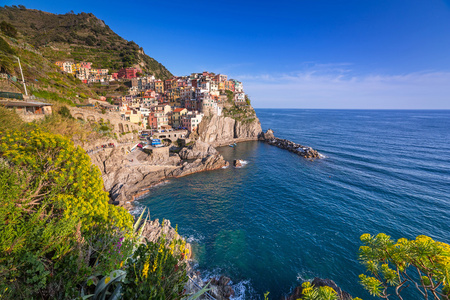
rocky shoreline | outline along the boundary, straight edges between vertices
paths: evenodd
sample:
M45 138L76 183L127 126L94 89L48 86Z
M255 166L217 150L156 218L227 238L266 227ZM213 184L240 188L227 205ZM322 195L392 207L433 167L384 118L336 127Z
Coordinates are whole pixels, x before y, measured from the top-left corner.
M193 268L194 262L192 255L192 248L190 244L186 242L186 247L189 251L186 257L187 269L186 269L189 279L185 287L185 294L194 294L203 288L207 283L209 289L208 294L200 297L199 299L212 299L207 296L211 296L215 299L220 300L226 300L235 295L235 293L231 285L231 279L227 277L223 276L217 279L215 277L205 280L201 277L201 273ZM142 237L146 239L148 242L157 243L162 236L166 241L166 246L168 246L173 239L181 239L185 241L185 238L179 235L177 231L171 226L171 222L168 220L163 220L161 224L158 218L154 220L147 220L137 229L142 231Z
M136 149L130 153L130 144L125 144L95 152L90 155L92 162L99 167L102 173L105 189L110 192L111 202L124 207L129 210L133 208L132 202L152 192L151 188L171 178L177 178L200 172L220 169L230 165L214 147L247 141L261 141L289 151L308 159L323 158L315 149L297 144L287 140L276 138L270 129L264 133L257 118L253 122L244 124L227 117L221 117L213 116L208 122L200 126L198 139L192 145L183 148L177 153L171 153L167 151L165 156L157 152L150 154L145 152L140 149ZM205 281L190 263L188 267L189 282L186 287L187 293L196 292L209 282L209 294L216 299L228 299L235 295L230 283L230 278L225 277L213 278ZM150 241L156 241L163 234L169 239L180 238L178 234L170 225L170 221L165 221L161 225L158 220L146 221L143 234ZM232 164L238 168L242 166L242 161L236 159Z
M130 209L132 201L148 193L149 188L160 183L165 180L190 175L199 172L219 169L229 165L216 149L208 144L198 141L193 145L184 148L178 153L169 153L168 148L166 155L160 155L159 153L151 154L146 153L139 148L129 153L131 145L118 145L112 148L106 148L94 153L90 154L91 160L101 170L105 190L109 192L111 200L114 204Z

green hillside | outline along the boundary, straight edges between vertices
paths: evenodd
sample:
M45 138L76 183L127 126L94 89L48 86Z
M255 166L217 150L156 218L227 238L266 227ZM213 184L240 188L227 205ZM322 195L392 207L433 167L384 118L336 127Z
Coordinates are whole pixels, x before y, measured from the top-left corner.
M97 85L87 86L77 79L70 75L61 73L53 62L60 60L89 61L93 63L92 68L107 68L114 72L123 67L138 67L145 73L163 79L169 78L173 75L161 64L144 53L143 49L132 41L128 41L117 35L101 20L90 13L82 13L78 14L70 13L59 15L32 9L28 9L22 6L0 7L0 71L19 77L20 73L18 64L15 55L20 57L25 78L34 94L53 99L67 98L73 102L82 102L83 98L101 95L114 96L122 94L125 89L123 83L114 83L110 86L103 86Z

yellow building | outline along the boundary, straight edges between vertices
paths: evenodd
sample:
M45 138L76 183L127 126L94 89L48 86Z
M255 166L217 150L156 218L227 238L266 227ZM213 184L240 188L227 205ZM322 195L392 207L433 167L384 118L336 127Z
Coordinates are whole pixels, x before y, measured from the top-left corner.
M163 94L164 92L164 82L160 80L156 80L158 81L155 81L155 91L158 93Z

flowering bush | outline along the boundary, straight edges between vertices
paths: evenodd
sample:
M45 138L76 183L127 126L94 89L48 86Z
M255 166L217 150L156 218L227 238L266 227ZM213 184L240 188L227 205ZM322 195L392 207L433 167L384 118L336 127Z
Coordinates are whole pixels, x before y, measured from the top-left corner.
M124 299L181 299L184 297L183 292L184 286L188 279L186 275L186 267L184 259L187 253L185 245L185 241L173 239L167 248L165 239L161 238L157 243L141 243L131 257L127 260L126 265L127 275L124 282Z
M401 293L403 289L409 286L414 286L419 294L423 296L423 299L435 299L437 300L450 298L450 245L436 241L429 237L422 235L413 240L402 238L395 242L387 235L382 232L375 236L368 234L362 234L361 239L364 245L360 247L359 256L361 263L365 265L367 270L372 276L361 274L360 279L361 283L370 294L385 299L389 299L391 292L395 293L397 297L401 299Z
M29 299L72 298L79 294L80 287L90 274L107 274L122 265L125 258L129 256L133 247L132 242L119 240L130 232L132 225L132 216L123 209L108 204L108 194L104 192L99 170L91 165L89 157L66 138L36 129L26 132L0 130L0 197L2 201L0 208L0 290L5 298Z
M50 201L57 205L65 219L80 219L83 229L90 229L95 226L113 226L125 229L130 229L132 225L132 216L122 208L108 204L108 194L104 191L100 172L97 167L92 165L89 157L82 148L74 146L70 139L36 129L28 132L7 131L0 135L0 155L12 166L28 171L25 175L30 189L22 197L26 199L24 204L31 209L40 205L45 201Z

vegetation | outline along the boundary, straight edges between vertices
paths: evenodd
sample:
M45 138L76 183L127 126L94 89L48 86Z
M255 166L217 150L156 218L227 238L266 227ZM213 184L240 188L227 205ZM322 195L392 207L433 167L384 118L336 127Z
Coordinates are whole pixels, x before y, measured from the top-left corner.
M302 295L303 293L302 299L307 300L337 300L338 296L336 292L333 288L326 286L320 287L316 287L312 286L310 282L304 282L302 285L303 290L302 291Z
M381 233L375 236L368 234L361 235L361 240L364 245L360 247L359 257L361 261L366 267L368 272L371 276L360 274L361 283L370 294L388 300L393 292L399 299L403 299L401 295L402 291L409 286L414 286L419 294L423 295L423 299L433 299L437 300L450 298L450 245L435 241L429 237L425 236L419 236L414 240L410 240L402 238L395 242L387 235Z
M227 100L229 103L234 105L234 93L232 91L228 90L226 90Z
M16 77L21 76L16 56L20 58L25 79L29 92L37 97L55 103L62 103L70 105L85 103L87 98L96 98L100 95L111 97L119 96L128 90L124 82L112 82L108 85L91 85L83 83L72 75L64 73L55 66L55 62L61 60L88 61L93 62L92 68L108 68L110 72L115 72L124 67L140 66L144 74L151 74L158 78L165 79L172 77L171 73L161 64L144 53L143 49L134 42L125 40L112 31L103 21L96 18L93 14L87 13L75 14L71 12L63 15L58 15L31 9L27 9L23 6L5 6L0 8L0 71ZM24 92L23 86L15 84L18 91Z
M17 32L16 28L9 23L5 21L1 21L3 22L0 22L0 31L1 31L6 35L13 38L17 38Z
M227 108L225 107L224 106L223 113L225 117L229 117L234 119L237 121L244 123L250 123L254 121L256 117L256 114L254 110L251 106L237 106L233 104L233 106Z
M0 52L9 53L7 54L12 54L14 55L16 53L3 38L0 37Z
M144 53L142 48L132 41L127 41L116 34L101 20L97 18L91 13L83 13L75 14L71 12L61 15L47 13L42 11L11 6L0 7L0 28L4 34L16 38L22 38L43 53L45 57L53 61L67 59L73 59L77 61L92 61L95 68L107 68L116 71L123 67L131 67L143 62L143 72L152 74L159 78L165 79L173 76L165 67Z
M0 290L9 291L6 298L17 298L24 299L61 297L66 298L76 295L80 284L85 281L87 274L102 273L109 271L117 257L105 256L106 252L114 250L111 241L117 240L132 227L132 218L124 209L108 204L108 195L103 190L103 185L98 169L91 165L89 157L65 137L44 132L37 128L28 132L7 130L0 133L1 176L0 180L2 204L0 208L0 224L2 224L2 234L0 238Z
M70 100L66 98L59 96L58 93L52 92L35 90L34 92L33 90L33 95L39 98L43 98L43 99L61 103L64 103L69 105L74 106L74 103Z
M173 239L168 247L165 246L166 241L163 237L158 243L144 243L138 246L135 252L127 261L127 269L131 271L125 281L126 285L124 289L124 299L179 299L183 297L183 292L184 286L188 279L186 273L186 266L184 262L184 258L187 252L184 241Z
M103 189L103 183L98 168L90 164L90 159L80 147L76 147L67 137L49 132L55 119L36 124L26 124L21 122L5 123L15 117L14 111L2 109L0 116L0 195L2 202L0 209L0 224L2 231L0 238L0 299L72 299L86 295L95 299L143 298L176 299L184 298L183 289L186 279L184 258L187 253L184 241L178 240L167 241L163 238L156 243L142 242L137 230L142 223L142 215L133 227L132 216L122 208L108 204L108 195ZM65 107L61 107L53 117L80 123L70 117L70 112Z

